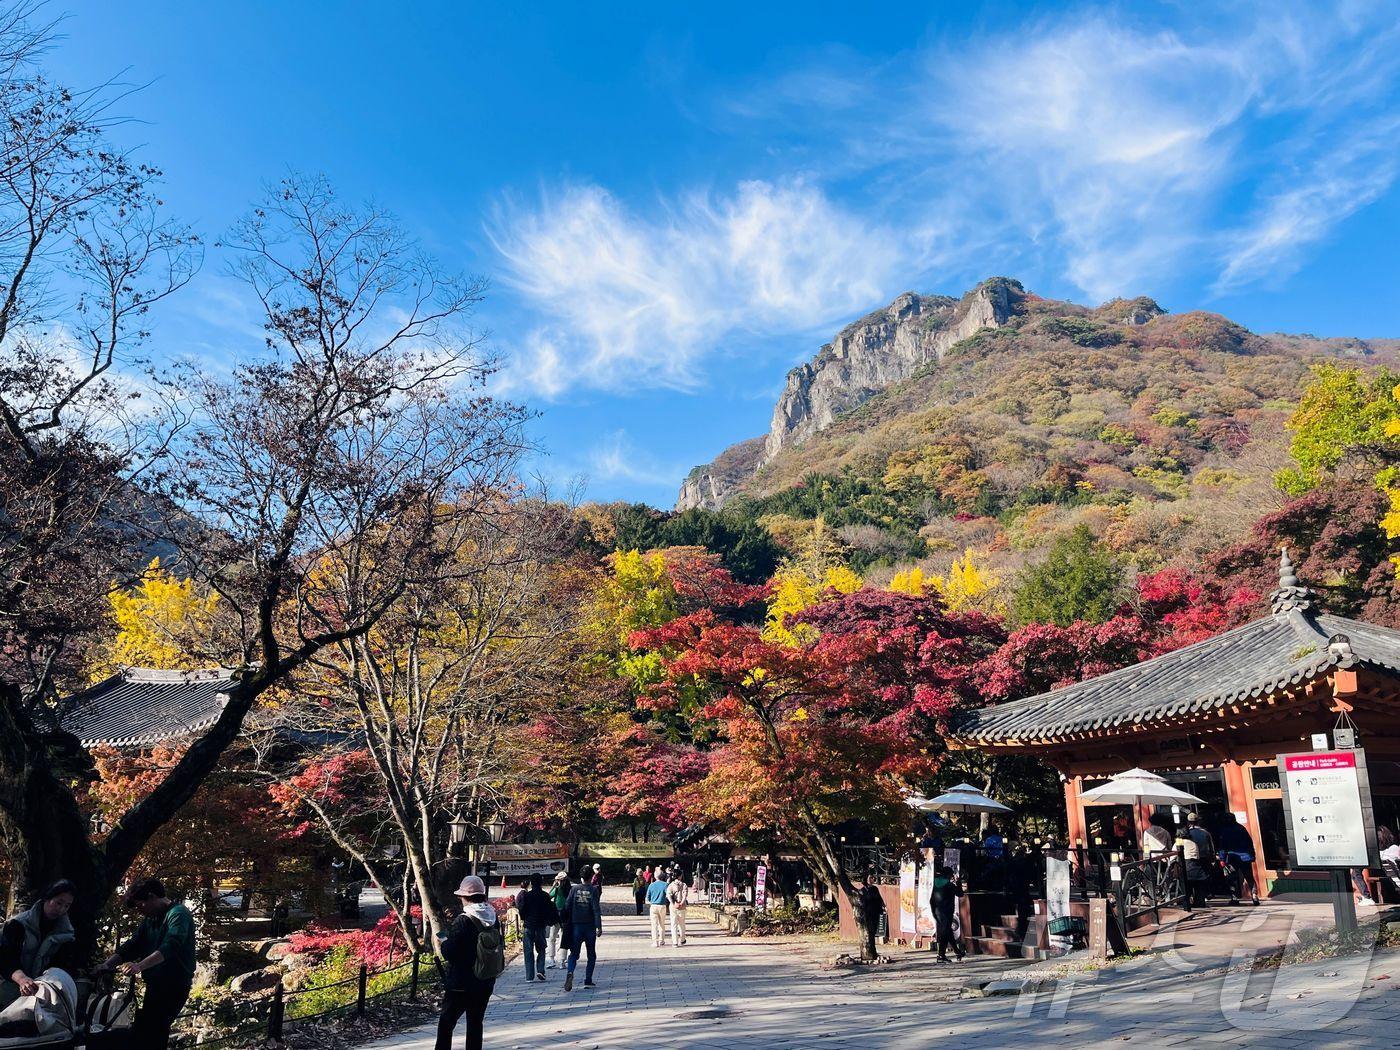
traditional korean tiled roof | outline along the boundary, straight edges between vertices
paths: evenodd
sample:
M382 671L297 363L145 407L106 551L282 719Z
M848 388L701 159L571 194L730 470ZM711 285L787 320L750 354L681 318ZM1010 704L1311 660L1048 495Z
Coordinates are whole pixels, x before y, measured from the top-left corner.
M955 740L969 744L1046 742L1098 731L1124 730L1245 704L1341 669L1368 666L1388 672L1400 672L1400 631L1315 611L1312 593L1299 584L1285 550L1281 559L1279 589L1272 597L1273 614L1168 654L1043 694L971 712L954 730Z
M196 734L215 723L227 703L227 692L235 680L229 671L221 669L186 672L128 668L71 697L60 723L63 729L77 737L85 749L104 744L121 747L148 745Z

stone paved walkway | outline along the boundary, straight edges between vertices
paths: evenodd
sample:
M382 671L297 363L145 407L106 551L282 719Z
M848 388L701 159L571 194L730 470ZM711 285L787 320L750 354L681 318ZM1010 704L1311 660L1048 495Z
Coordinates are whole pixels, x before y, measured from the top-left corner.
M1400 1027L1400 953L1384 953L1359 963L1324 963L1289 967L1282 973L1224 974L1221 959L1162 950L1145 959L1064 980L1031 995L940 1002L931 997L927 966L921 958L902 981L903 962L874 971L822 970L807 952L787 951L762 940L732 938L695 914L687 947L652 947L645 918L634 916L630 900L621 889L607 892L596 990L562 991L562 971L550 969L548 983L527 985L518 959L499 982L487 1015L486 1047L493 1048L790 1048L916 1048L947 1039L971 1047L1084 1046L1104 1042L1203 1047L1264 1042L1272 1046L1391 1046ZM373 1044L373 1050L432 1050L433 1032L425 1028ZM997 964L985 962L961 971L991 973Z

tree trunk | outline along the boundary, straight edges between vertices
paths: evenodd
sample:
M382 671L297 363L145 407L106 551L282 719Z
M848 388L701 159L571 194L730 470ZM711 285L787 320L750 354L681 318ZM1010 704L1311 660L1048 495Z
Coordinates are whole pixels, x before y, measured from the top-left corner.
M836 849L830 838L811 815L803 813L810 830L804 841L804 851L829 884L845 894L851 906L859 937L861 958L865 961L872 961L879 957L875 941L879 916L868 914L863 899L846 870Z
M11 683L0 683L0 837L13 871L12 893L20 906L27 906L51 883L65 877L79 888L70 916L77 933L78 950L89 957L96 948L96 920L113 887L102 853L90 844L89 823L68 787L52 768L49 748L25 713L18 688Z

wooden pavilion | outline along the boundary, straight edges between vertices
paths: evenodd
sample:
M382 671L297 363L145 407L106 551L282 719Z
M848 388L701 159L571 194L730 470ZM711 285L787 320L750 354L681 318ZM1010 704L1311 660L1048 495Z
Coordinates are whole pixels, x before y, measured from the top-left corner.
M1205 801L1206 818L1233 812L1254 838L1256 877L1262 892L1305 887L1323 876L1289 872L1283 805L1275 759L1279 753L1311 750L1312 734L1331 732L1344 714L1356 725L1358 746L1367 751L1377 823L1396 829L1400 814L1400 631L1325 613L1318 608L1313 593L1299 583L1285 549L1281 556L1279 586L1271 597L1271 615L1162 656L1047 693L978 710L956 729L953 746L1036 755L1059 771L1063 779L1070 845L1115 849L1135 847L1155 806L1084 806L1081 792L1132 766L1152 770Z

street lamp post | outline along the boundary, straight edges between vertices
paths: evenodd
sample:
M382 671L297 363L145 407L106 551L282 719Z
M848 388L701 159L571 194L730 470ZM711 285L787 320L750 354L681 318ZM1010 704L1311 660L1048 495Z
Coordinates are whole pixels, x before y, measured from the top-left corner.
M506 825L500 817L495 817L484 826L491 844L498 844L504 836ZM492 864L490 852L488 851L485 867L485 879L489 885Z

